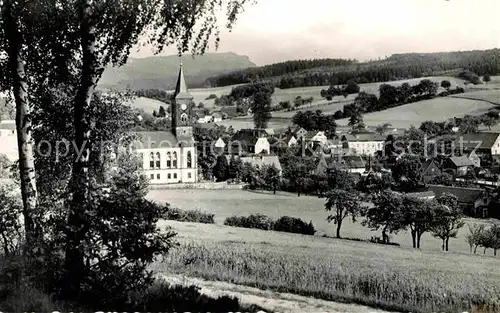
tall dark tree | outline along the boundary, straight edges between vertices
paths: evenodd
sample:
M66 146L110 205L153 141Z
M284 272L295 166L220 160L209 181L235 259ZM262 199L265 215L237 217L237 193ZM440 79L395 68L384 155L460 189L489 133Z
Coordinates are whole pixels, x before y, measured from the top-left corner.
M213 169L213 174L217 181L226 181L229 175L229 165L225 156L223 155L219 155L216 160L216 163Z
M271 93L264 91L260 91L253 95L251 105L250 107L253 115L254 125L256 129L262 129L267 128L268 123L272 116L271 113Z

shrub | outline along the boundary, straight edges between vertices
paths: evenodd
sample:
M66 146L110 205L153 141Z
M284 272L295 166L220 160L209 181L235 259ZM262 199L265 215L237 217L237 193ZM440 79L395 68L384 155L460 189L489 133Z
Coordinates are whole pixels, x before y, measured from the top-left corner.
M446 91L442 91L444 92L441 92L437 95L440 97L445 97L450 95L450 93Z
M332 101L333 97L330 95L329 94L326 98L328 101Z
M207 100L216 99L217 97L218 96L214 94L210 94L205 100Z
M163 218L169 220L173 220L183 222L190 222L210 224L215 224L214 215L207 212L202 211L198 209L192 210L184 210L177 208L171 208L169 207L166 212Z
M241 217L235 216L229 217L224 221L224 225L228 226L248 228L252 228L266 230L271 230L273 226L273 220L267 216L260 214L253 214L249 216L239 216Z
M309 225L300 219L287 216L284 216L279 219L273 224L273 230L277 231L302 234L308 235L312 235L316 232L311 221Z

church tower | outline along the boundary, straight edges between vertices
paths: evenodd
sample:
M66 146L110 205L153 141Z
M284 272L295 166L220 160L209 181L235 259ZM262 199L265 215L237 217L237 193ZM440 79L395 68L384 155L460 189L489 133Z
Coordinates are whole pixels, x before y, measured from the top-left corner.
M174 103L171 108L172 114L172 130L176 137L186 138L193 138L192 121L192 109L191 104L193 99L192 95L188 91L188 90L183 71L182 61L181 60L179 73L176 87L174 95Z

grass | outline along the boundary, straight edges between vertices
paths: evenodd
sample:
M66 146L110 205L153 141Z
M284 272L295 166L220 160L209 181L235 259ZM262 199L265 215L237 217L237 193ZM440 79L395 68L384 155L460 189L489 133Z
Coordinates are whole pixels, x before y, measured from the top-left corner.
M454 117L462 117L465 115L480 115L486 112L495 105L484 101L449 97L444 97L412 103L377 112L370 113L363 115L364 123L368 126L374 126L389 122L393 127L400 128L407 128L411 125L419 127L421 123L428 120L437 122L444 121ZM343 119L336 121L340 125L348 125L348 119Z
M215 223L222 226L225 219L232 216L246 216L257 213L264 214L276 220L284 215L299 218L306 222L312 221L316 231L317 236L335 236L335 225L326 221L327 213L324 208L325 199L309 196L303 196L299 197L295 194L279 192L275 195L267 192L238 190L152 190L147 197L163 203L167 201L172 205L181 209L199 208L215 215ZM345 219L341 231L342 237L351 238L369 239L373 236L380 236L380 231L372 231L359 223L353 223L350 219ZM469 247L464 238L468 231L467 225L459 231L457 238L450 240L450 250L456 252L469 253ZM441 251L441 242L426 232L422 238L422 250ZM399 243L402 247L412 247L411 235L405 232L401 232L392 236L392 241ZM194 233L192 229L187 228L194 237L212 236L199 230ZM231 234L233 228L228 228L222 239L229 238L236 240ZM487 255L493 255L492 251L487 251Z
M179 231L183 245L171 252L162 262L155 265L154 270L161 272L171 272L213 280L227 281L259 288L292 293L340 302L353 302L379 308L409 312L459 312L470 308L470 302L497 298L500 293L500 274L498 270L499 260L490 257L470 256L464 254L423 251L357 242L249 229L231 228L218 225L197 225L167 221L168 225Z

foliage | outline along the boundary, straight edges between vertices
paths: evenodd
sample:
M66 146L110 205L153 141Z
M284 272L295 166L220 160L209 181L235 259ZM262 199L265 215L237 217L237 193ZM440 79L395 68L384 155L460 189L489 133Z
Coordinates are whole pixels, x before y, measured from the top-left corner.
M436 222L431 228L433 236L442 240L442 251L448 251L449 247L449 238L456 238L459 229L464 226L463 213L458 204L457 197L451 194L444 193L437 200L440 205L435 211L436 217Z
M189 210L184 210L166 205L165 212L162 218L168 220L173 220L183 222L203 223L208 224L213 224L215 223L214 219L214 215L197 209Z
M228 177L229 173L229 165L227 160L225 156L223 155L219 155L218 157L217 155L216 163L213 169L213 174L217 181L226 181Z
M464 71L463 71L458 74L458 78L460 78L469 82L475 85L477 85L482 83L478 75L478 74L468 70Z
M486 82L490 82L491 80L491 76L488 74L484 74L483 77L483 81Z
M363 215L366 219L361 224L375 230L382 229L382 239L384 243L389 243L389 238L388 233L396 233L404 229L405 225L403 203L404 198L400 194L390 191L383 191L376 195L373 201L374 206L364 210Z
M359 195L350 191L339 189L334 189L326 194L327 199L325 205L325 209L333 213L327 217L328 222L333 221L337 228L336 234L337 238L340 238L340 232L343 220L350 215L354 223L355 222L362 209Z
M271 225L273 225L272 230L282 232L294 233L308 235L314 235L316 231L315 230L312 222L306 224L302 219L287 216L283 216L277 220Z
M15 251L16 251L23 239L23 231L20 219L22 208L22 203L20 197L20 191L18 186L13 183L2 182L0 185L0 248L4 256L7 256Z
M420 249L421 236L426 232L430 231L436 222L436 218L435 213L438 208L439 204L437 201L433 200L420 199L410 196L404 196L403 203L404 208L403 214L404 224L408 226L412 237L413 247Z
M412 155L404 155L395 164L392 169L392 173L394 180L402 190L407 191L411 191L420 186L422 179L422 173L421 169L422 165L418 156Z
M337 125L335 119L332 115L324 115L321 110L314 111L299 111L293 116L292 121L295 125L297 125L309 131L323 131L328 138L332 138L336 136L336 131Z
M468 225L469 231L469 233L465 235L465 239L466 241L469 245L470 249L470 253L474 253L475 255L478 246L481 245L482 239L484 238L485 226L484 224L475 224L471 225Z
M135 95L139 97L144 97L160 101L166 103L172 103L173 99L173 93L168 93L164 90L151 88L152 89L142 89L135 91Z
M273 226L273 220L265 215L259 214L252 214L248 216L234 216L226 218L224 222L224 225L228 226L248 228L252 228L264 230L272 230Z
M496 256L497 252L500 248L500 225L493 222L488 229L482 229L482 230L475 239L474 244L478 244L484 248L483 255L488 248L493 249L494 253L494 256Z
M262 129L267 128L268 123L272 116L270 112L271 110L271 93L263 91L259 91L253 95L250 106L253 115L254 125L256 129Z
M451 86L451 84L449 80L443 80L440 85L441 87L447 89L445 90L449 90L449 89Z
M207 100L216 99L217 97L218 96L214 94L210 94L205 100Z

